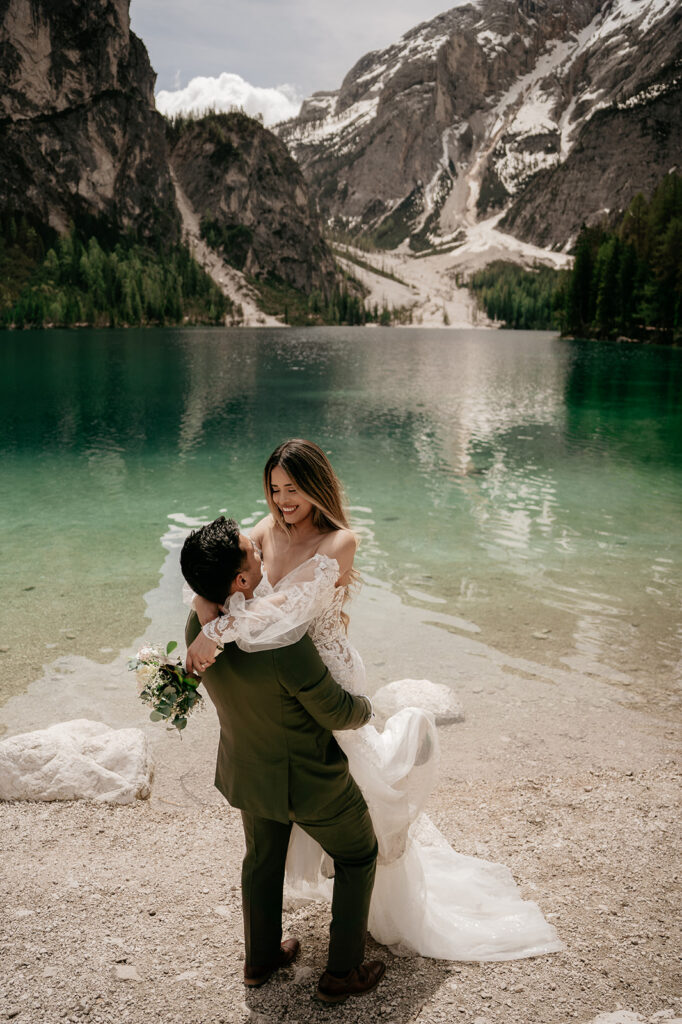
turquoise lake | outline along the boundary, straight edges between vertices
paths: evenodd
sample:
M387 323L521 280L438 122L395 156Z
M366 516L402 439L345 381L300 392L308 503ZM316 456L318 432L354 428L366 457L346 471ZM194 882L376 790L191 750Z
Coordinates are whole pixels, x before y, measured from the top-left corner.
M617 679L626 674L655 702L670 704L680 677L682 512L682 351L562 340L543 332L346 328L225 330L195 329L0 332L0 372L4 399L0 424L2 575L0 703L38 677L49 660L72 652L103 663L144 632L145 593L156 587L166 552L161 541L169 528L208 520L225 510L248 526L265 512L260 476L265 459L278 442L295 435L314 439L325 448L343 481L361 541L358 568L390 588L407 605L448 613L492 647ZM410 644L409 636L399 635L395 646Z

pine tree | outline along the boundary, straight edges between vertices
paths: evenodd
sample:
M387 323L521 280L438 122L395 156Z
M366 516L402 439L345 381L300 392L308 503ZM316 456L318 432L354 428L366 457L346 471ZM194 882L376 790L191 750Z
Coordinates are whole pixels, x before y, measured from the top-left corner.
M575 259L567 296L566 323L568 331L574 333L579 333L584 330L591 321L590 299L594 266L590 236L584 226L577 240Z
M614 328L618 303L617 284L620 259L620 243L617 235L612 235L599 248L594 272L596 284L596 304L595 315L600 332L604 335L610 334Z

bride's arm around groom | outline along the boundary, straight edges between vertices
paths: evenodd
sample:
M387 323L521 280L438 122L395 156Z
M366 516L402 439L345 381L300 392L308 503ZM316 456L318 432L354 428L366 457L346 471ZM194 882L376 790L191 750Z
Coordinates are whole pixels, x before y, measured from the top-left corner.
M247 985L259 984L295 956L298 944L282 944L282 893L289 836L294 822L316 839L336 864L327 968L318 985L317 998L334 1003L374 988L384 973L383 963L363 964L367 920L376 867L377 842L365 800L349 772L347 761L331 731L360 728L372 714L370 699L348 693L331 676L308 635L288 647L247 653L231 642L203 674L202 680L219 716L220 732L215 784L228 801L242 813L247 848L242 870L242 884L246 956L244 978ZM201 568L202 531L222 531L218 521L189 536L183 549L183 572L198 592L205 589L191 568ZM243 568L237 524L223 519L222 535L210 538L212 552L234 545L237 573ZM195 611L190 613L185 636L189 645L201 628ZM233 579L228 565L221 567L222 579Z

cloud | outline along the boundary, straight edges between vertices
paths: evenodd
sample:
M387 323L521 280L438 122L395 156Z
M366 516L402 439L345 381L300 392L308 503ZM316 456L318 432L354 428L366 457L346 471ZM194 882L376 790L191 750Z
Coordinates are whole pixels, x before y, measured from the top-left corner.
M293 87L288 85L266 88L253 86L238 75L225 72L218 77L194 77L185 88L172 91L160 91L156 96L156 107L162 113L170 117L180 113L200 113L210 109L226 112L235 107L240 107L251 116L262 114L265 125L270 125L294 116L299 112L302 100Z

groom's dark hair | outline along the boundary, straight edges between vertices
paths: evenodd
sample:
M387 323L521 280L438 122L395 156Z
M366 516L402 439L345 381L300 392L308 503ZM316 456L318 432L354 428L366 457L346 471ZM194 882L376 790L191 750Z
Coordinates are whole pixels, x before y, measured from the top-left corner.
M185 579L194 592L205 599L220 604L225 602L232 582L242 567L244 560L244 553L240 547L240 531L238 523L234 519L221 517L195 531L191 532L184 542L180 557L181 570Z

